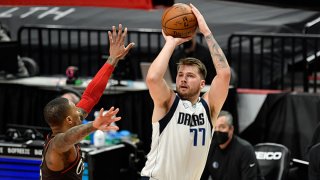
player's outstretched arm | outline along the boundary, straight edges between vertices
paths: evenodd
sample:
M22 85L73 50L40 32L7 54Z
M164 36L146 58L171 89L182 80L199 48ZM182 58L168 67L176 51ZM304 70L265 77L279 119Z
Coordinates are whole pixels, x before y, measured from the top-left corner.
M97 103L102 95L105 89L109 79L117 63L127 55L129 51L134 45L134 43L130 43L126 46L124 45L125 39L127 35L127 28L123 29L121 24L119 24L118 33L114 25L112 28L112 32L108 31L109 42L110 46L110 55L108 59L101 69L97 73L89 84L84 92L80 101L77 105L82 111L84 119L87 115Z
M168 67L169 61L176 47L181 44L192 39L192 37L184 38L176 38L167 35L162 31L163 36L165 40L165 43L162 49L156 58L152 63L148 71L147 77L146 80L148 88L155 105L159 104L163 104L169 100L170 96L173 92L170 85L169 86L167 85L165 80L164 79L164 75Z
M203 96L209 103L211 110L212 120L216 119L226 99L228 92L231 73L229 65L225 56L222 50L215 39L205 20L203 16L196 7L191 4L192 10L196 17L198 22L199 30L204 36L208 45L209 49L213 62L215 68L217 73L211 84L209 91Z
M119 112L119 108L115 109L116 108L112 107L106 112L108 113L103 114L104 110L102 107L100 111L99 115L94 121L89 123L76 126L71 128L64 133L61 133L57 134L53 140L52 144L52 148L58 153L66 152L75 146L73 145L79 142L83 139L83 138L96 130L101 130L105 131L114 130L118 130L118 126L111 126L112 123L121 119L121 117L116 117L116 114Z

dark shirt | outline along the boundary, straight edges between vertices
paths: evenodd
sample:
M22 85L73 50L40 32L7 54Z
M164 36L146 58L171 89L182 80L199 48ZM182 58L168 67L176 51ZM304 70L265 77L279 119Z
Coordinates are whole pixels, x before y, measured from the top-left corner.
M51 137L46 139L44 146L44 149L42 155L42 162L40 166L41 168L41 180L81 180L82 178L83 171L84 167L83 160L81 154L80 147L79 145L75 145L77 150L77 157L75 161L71 164L71 166L61 171L53 171L48 168L46 164L45 157L47 150L53 137L52 135Z
M320 178L320 143L319 143L315 145L310 149L310 153L309 156L310 156L309 167L308 172L309 180L319 180Z
M308 146L306 150L306 154L305 156L307 161L309 161L309 152L312 147L318 143L320 143L320 123L318 123L313 133L312 140L311 138L311 142Z
M260 171L257 160L255 154L254 149L251 144L241 138L234 135L228 146L224 149L220 149L220 147L216 145L214 141L212 142L209 153L207 161L205 170L201 179L207 179L208 174L210 174L213 180L260 180Z

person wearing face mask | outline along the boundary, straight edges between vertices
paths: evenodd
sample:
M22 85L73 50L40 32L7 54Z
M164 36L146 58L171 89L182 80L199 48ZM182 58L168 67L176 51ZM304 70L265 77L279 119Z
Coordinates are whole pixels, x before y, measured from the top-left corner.
M253 147L250 143L234 134L233 119L232 115L226 111L221 111L218 116L215 126L215 129L207 160L206 166L205 170L202 175L201 180L207 180L211 176L212 180L262 180L264 179L261 175L260 171Z

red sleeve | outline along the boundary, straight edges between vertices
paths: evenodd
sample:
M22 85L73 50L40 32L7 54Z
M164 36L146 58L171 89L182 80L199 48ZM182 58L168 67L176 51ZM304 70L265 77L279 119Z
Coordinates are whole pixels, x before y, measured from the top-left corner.
M89 113L92 109L98 102L104 91L107 85L109 79L115 67L110 64L106 63L105 63L101 69L100 69L92 80L88 85L83 94L81 99L77 104L76 106L86 111L86 113Z

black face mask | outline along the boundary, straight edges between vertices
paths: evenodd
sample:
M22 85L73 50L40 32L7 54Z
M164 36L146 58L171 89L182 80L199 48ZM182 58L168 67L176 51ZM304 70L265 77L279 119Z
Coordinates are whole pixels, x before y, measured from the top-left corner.
M228 136L228 132L225 132L215 131L213 136L213 140L219 145L223 144L228 141L229 137Z

